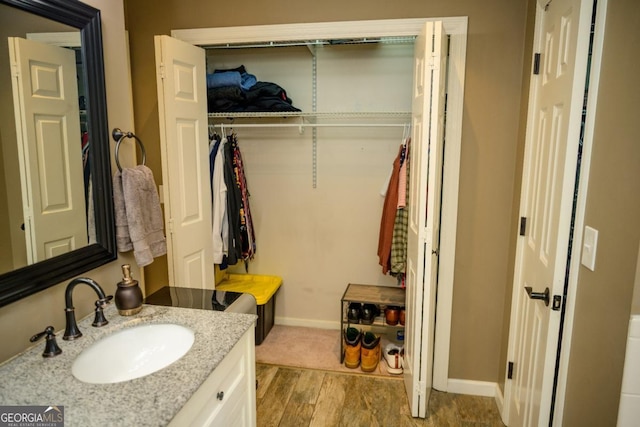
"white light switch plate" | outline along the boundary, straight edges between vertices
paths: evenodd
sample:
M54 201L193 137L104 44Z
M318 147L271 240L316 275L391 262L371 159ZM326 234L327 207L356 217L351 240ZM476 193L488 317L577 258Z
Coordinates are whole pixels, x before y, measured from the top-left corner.
M584 231L582 257L581 262L584 266L594 272L595 267L595 263L597 246L598 235L598 231L588 226L586 226Z

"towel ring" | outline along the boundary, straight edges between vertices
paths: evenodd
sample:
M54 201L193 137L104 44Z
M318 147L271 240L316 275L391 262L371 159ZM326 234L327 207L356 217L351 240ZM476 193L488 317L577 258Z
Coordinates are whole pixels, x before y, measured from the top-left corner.
M142 142L136 135L131 132L124 132L118 128L114 128L112 132L112 138L116 141L115 152L115 160L119 171L121 172L122 170L119 160L119 150L120 144L124 138L133 138L136 142L140 149L142 154L142 165L146 165L146 153L145 148Z

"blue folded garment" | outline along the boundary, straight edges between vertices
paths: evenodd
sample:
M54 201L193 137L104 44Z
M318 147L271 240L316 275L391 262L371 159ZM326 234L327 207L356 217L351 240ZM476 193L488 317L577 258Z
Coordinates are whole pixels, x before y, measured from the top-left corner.
M226 72L207 74L207 88L227 87L225 86L241 87L242 81L241 76L239 72L231 71Z
M257 82L257 78L253 75L245 72L241 74L241 88L244 90L248 90L252 88Z
M257 77L244 71L244 67L241 67L242 71L228 70L217 70L212 74L207 74L207 86L209 89L223 87L227 87L231 86L240 88L244 90L250 90L257 82Z

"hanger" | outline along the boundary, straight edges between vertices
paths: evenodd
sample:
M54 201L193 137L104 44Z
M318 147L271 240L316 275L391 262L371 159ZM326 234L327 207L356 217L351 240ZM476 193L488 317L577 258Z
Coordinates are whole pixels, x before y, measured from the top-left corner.
M408 140L410 136L411 124L405 123L403 127L402 145L406 145L407 141Z

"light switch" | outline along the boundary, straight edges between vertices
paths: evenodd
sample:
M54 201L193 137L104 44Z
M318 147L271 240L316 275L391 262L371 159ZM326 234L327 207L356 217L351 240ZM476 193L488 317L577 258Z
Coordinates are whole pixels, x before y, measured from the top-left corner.
M598 235L598 231L588 226L586 226L584 231L582 257L581 262L584 266L594 272L595 267L595 263L597 246Z

